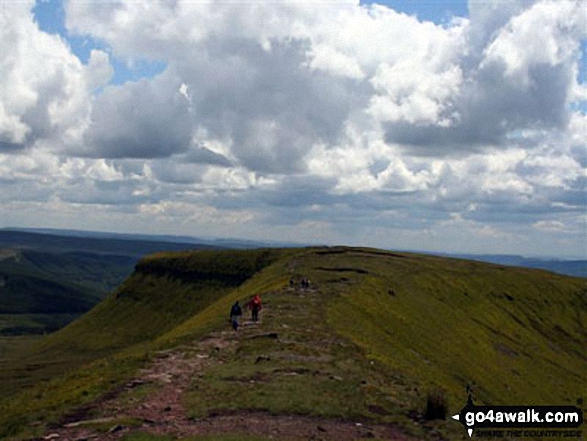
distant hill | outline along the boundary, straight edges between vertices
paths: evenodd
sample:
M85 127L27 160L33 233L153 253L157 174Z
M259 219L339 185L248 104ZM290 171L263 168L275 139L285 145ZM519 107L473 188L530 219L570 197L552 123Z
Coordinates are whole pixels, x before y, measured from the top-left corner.
M159 251L178 251L192 249L217 249L217 246L202 244L171 242L152 240L103 237L95 237L52 234L6 230L0 230L0 248L23 248L49 252L86 252L97 254L121 255L139 257Z
M200 249L251 249L267 247L277 248L309 246L311 244L269 241L256 241L240 239L208 239L182 235L163 235L131 234L43 228L10 228L0 230L0 247L3 247L3 233L14 233L37 234L73 239L61 241L45 238L41 241L41 245L51 250L66 248L75 249L80 246L76 239L80 239L83 249L88 249L88 244L83 241L91 238L94 245L96 240L108 240L96 249L103 253L105 247L110 254L131 254L139 257L154 252L163 250L176 251L188 249L194 247ZM458 253L432 253L424 251L404 250L408 252L414 252L480 261L511 266L542 269L566 275L578 277L587 277L587 260L577 260L546 258L531 258L513 255L470 254ZM36 241L38 236L18 236L14 238L8 237L4 244L16 243L29 244Z
M40 427L50 422L52 430L75 431L65 426L82 418L119 418L128 435L165 429L169 436L180 436L172 424L165 426L165 403L156 403L159 391L177 391L181 380L182 416L172 419L194 429L204 417L212 425L216 418L257 416L306 416L355 425L358 420L378 431L390 427L416 439L467 439L460 425L452 421L425 421L426 398L434 391L455 414L465 404L470 386L477 404L574 404L587 383L587 280L542 271L457 259L361 248L318 247L305 249L207 250L156 254L141 259L132 275L112 294L73 324L0 360L0 417L4 435L41 436ZM237 299L243 306L253 293L262 295L261 324L248 324L235 334L227 322L229 308ZM142 399L162 407L145 421L135 411ZM168 361L170 369L188 369L187 373L156 369ZM302 277L310 279L310 289L299 286ZM67 432L74 439L88 433ZM156 373L161 380L152 379L146 372Z
M446 256L492 263L510 266L520 267L541 269L561 274L577 277L587 277L587 260L572 260L550 259L530 258L513 255L484 255L462 254L444 254Z
M98 255L84 252L54 253L40 252L32 250L4 249L0 251L0 336L35 334L54 331L90 309L126 278L133 270L136 258L129 256Z
M0 336L39 334L55 331L90 309L120 284L131 274L137 261L144 255L160 251L171 251L218 248L211 245L188 243L166 242L162 241L101 236L97 233L93 238L75 233L61 235L44 232L6 230L0 230Z
M52 235L81 238L106 239L124 240L138 242L152 242L178 244L193 244L198 245L198 248L218 248L241 249L250 249L266 247L296 247L306 245L287 242L265 241L259 241L231 238L223 238L211 239L182 235L158 235L150 234L101 232L82 230L74 230L43 228L8 228L3 231L8 231ZM169 250L175 250L174 247Z

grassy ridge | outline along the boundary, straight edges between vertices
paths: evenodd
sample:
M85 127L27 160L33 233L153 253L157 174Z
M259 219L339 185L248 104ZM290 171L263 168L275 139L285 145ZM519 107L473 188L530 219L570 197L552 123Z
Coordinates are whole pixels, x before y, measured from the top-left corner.
M120 288L89 312L63 329L29 345L11 349L0 362L0 428L0 437L20 431L31 422L53 420L66 410L92 400L121 382L148 359L151 352L189 336L193 337L220 325L225 319L231 298L223 302L223 298L236 289L238 294L238 286L234 280L225 281L226 274L245 278L247 270L249 276L280 257L281 252L260 250L240 253L218 252L217 256L224 263L215 275L208 265L218 263L208 251L189 253L190 267L183 266L184 255L163 254L146 258L139 264L137 270ZM166 269L175 268L176 273L172 276L158 268L158 262ZM193 322L183 330L181 324L191 317ZM222 314L218 308L208 311L215 302L221 304ZM202 281L197 280L201 274L207 274Z
M121 382L150 358L154 351L192 341L225 326L229 305L259 292L265 301L263 330L279 333L279 341L241 340L234 352L221 353L219 363L195 381L193 389L186 397L187 410L195 417L228 409L255 409L278 413L294 413L354 418L401 424L412 434L426 438L440 432L452 439L463 430L449 422L418 428L410 420L422 409L428 389L444 389L452 410L458 410L465 402L465 385L472 385L478 402L500 404L574 404L587 379L584 343L587 338L587 281L540 271L510 268L469 261L355 248L319 248L299 250L207 251L157 254L141 260L132 276L119 289L82 318L22 352L17 361L0 363L0 390L8 394L23 385L37 383L33 388L0 400L0 427L8 427L1 434L16 433L33 421L53 420L65 411L93 399ZM307 292L288 288L290 278L298 279L309 276L313 289ZM57 375L67 366L71 368L65 375Z
M48 378L63 369L69 369L125 349L142 342L151 342L176 327L237 287L240 280L244 280L279 256L278 251L238 252L217 251L213 254L205 251L174 255L160 254L143 259L137 266L137 270L113 293L81 318L59 331L49 335L30 351L21 355L15 364L23 365L21 381L26 383L28 378L32 384L40 378ZM11 374L9 369L7 374L0 373L0 387L10 390ZM185 257L190 265L185 265Z
M519 402L536 404L575 403L578 391L587 383L587 357L584 351L584 343L587 339L587 285L586 280L560 276L542 271L503 267L472 262L411 255L396 255L377 259L349 250L342 254L330 255L328 266L335 267L343 263L366 272L354 276L358 285L343 291L343 296L329 308L329 320L338 331L364 348L369 355L425 384L434 384L446 389L459 406L466 399L465 385L472 385L478 399L485 403L510 404Z

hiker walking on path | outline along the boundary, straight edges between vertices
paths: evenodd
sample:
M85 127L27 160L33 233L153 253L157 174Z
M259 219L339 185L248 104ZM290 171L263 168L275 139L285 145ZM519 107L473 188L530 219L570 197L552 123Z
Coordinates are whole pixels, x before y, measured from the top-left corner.
M237 332L239 325L239 317L242 316L242 310L240 306L238 301L236 301L234 305L232 307L230 313L230 318L232 325L233 330Z
M248 306L251 311L251 315L253 323L258 321L258 314L261 309L262 309L261 300L260 296L257 294L253 296L253 297L249 303Z

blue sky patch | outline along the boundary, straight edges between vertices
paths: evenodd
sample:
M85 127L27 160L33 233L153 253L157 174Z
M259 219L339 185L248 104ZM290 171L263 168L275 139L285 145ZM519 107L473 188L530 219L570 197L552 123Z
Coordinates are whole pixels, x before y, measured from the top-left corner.
M360 4L372 4L374 3L384 5L397 11L405 13L409 15L414 15L421 20L431 21L437 24L444 24L449 22L453 16L464 17L468 17L468 4L467 0L425 0L421 1L409 0L362 0Z
M60 35L69 45L73 53L79 58L82 63L87 64L92 50L99 49L109 53L112 66L114 70L114 75L110 84L122 84L131 81L137 81L143 78L152 78L161 73L166 69L168 63L161 61L155 61L143 59L133 60L132 66L124 60L114 55L111 49L105 42L94 39L88 36L71 35L65 27L65 10L63 4L63 0L37 0L35 6L32 11L40 29L48 33Z

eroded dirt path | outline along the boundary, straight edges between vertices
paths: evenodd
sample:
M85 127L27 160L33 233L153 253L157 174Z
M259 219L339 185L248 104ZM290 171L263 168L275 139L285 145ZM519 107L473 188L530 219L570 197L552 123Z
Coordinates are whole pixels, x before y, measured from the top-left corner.
M263 326L245 321L237 333L229 329L211 333L207 337L172 350L159 352L151 364L123 386L90 404L65 417L60 424L47 431L43 439L80 441L85 440L118 440L132 432L145 432L157 435L168 435L178 439L201 435L237 434L256 435L278 440L333 440L342 441L373 438L393 440L411 440L392 425L372 425L362 422L293 415L277 415L256 411L218 412L214 415L199 419L190 418L181 398L192 386L194 379L201 378L207 370L223 360L216 355L234 353L243 339L263 335ZM265 308L262 315L271 314L271 309Z

